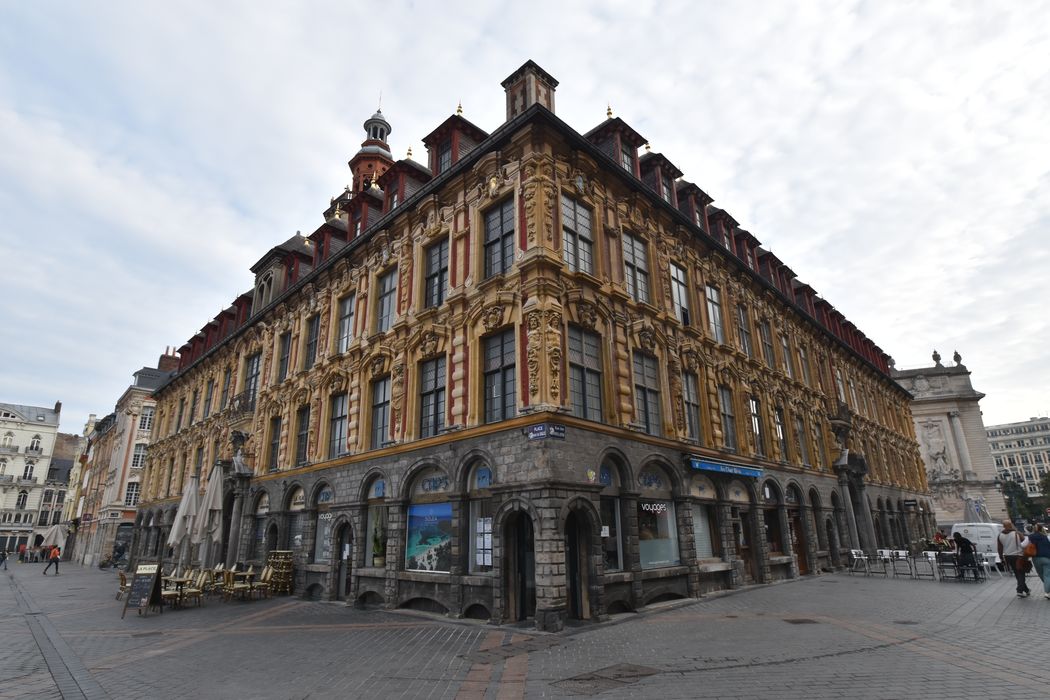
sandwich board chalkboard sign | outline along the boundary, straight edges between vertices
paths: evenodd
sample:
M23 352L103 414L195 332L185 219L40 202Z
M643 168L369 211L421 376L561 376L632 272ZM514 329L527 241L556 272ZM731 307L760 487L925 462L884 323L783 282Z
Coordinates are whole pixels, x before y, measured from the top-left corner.
M159 564L142 564L136 567L125 600L125 604L121 615L122 619L129 607L137 609L140 614L152 607L160 609L162 604L160 570Z

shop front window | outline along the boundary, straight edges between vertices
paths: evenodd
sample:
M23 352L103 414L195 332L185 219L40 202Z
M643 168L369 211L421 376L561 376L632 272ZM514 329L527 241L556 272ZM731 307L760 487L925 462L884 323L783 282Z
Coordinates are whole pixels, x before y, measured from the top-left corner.
M332 533L333 515L330 508L334 500L334 492L326 483L317 493L315 501L316 515L316 521L313 563L330 563L332 559Z
M642 470L639 476L641 495L637 505L637 512L640 562L643 569L672 566L680 563L675 505L671 498L671 482L666 472L658 467L649 467Z
M490 489L493 479L492 471L486 464L480 464L474 468L469 484L470 495L469 556L469 569L471 573L483 573L491 571L493 563L493 509Z
M622 527L621 516L620 482L618 469L612 465L605 464L601 466L598 476L599 481L603 486L600 497L601 535L604 566L605 571L618 571L624 568Z
M369 486L367 493L366 518L366 542L372 557L366 557L365 566L383 566L385 562L387 522L387 511L385 502L386 492L386 481L381 476L373 480Z
M420 474L414 481L406 521L405 568L412 571L439 572L450 572L452 563L452 503L447 499L450 485L447 475L437 469L429 469Z
M294 551L300 550L303 545L304 514L305 504L305 493L301 487L296 487L293 491L288 502L288 548Z
M692 506L693 526L696 555L697 559L708 559L717 557L714 545L713 516L714 507L704 504L694 503Z

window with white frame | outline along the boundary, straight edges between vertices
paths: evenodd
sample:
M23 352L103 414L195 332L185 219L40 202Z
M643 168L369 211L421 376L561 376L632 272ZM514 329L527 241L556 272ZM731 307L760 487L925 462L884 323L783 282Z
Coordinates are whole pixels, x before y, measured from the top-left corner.
M155 412L155 407L151 406L144 406L140 415L138 429L141 430L149 430L152 428Z
M340 298L338 302L338 320L337 353L343 353L347 351L353 337L356 300L356 295L352 293Z
M736 304L736 317L737 333L741 349L749 359L753 357L753 346L749 320L746 306L743 304Z
M129 482L126 487L124 502L125 507L135 507L138 503L140 495L140 484L137 482Z
M674 314L683 325L690 325L691 321L691 312L688 295L688 285L686 279L686 273L685 269L677 264L672 262L670 266L671 289L672 295L672 302Z
M447 295L449 268L449 245L447 239L430 246L425 252L425 308L436 308L443 304Z
M771 369L775 367L775 357L774 348L772 340L772 335L771 326L768 320L763 320L759 322L759 328L760 338L762 345L763 358L767 366Z
M136 469L144 467L145 465L147 450L147 446L144 442L135 444L131 463L131 467Z
M763 457L767 456L766 437L764 426L764 421L761 410L761 403L757 397L751 395L748 402L752 431L755 437L756 455Z
M635 301L648 303L650 298L649 293L649 277L647 253L644 241L629 233L623 233L622 242L625 270L625 281L628 293Z
M725 332L722 314L721 298L719 289L711 285L706 285L706 296L708 316L709 328L713 338L719 343L725 344Z
M487 278L508 272L513 262L514 234L515 230L514 221L514 198L510 198L486 212L484 226L484 277Z
M683 400L686 417L687 434L689 438L698 442L702 442L700 390L698 376L692 372L684 372L683 377Z
M574 199L562 194L561 199L561 209L563 236L563 249L564 259L570 271L577 271L593 274L593 239L590 209Z
M397 278L397 270L395 267L379 277L377 288L376 319L375 328L376 332L386 332L392 325L395 313Z

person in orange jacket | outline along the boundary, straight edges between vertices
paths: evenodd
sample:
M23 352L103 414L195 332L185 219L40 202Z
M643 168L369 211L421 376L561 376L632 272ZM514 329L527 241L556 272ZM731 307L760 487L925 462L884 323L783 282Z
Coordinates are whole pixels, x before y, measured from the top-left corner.
M43 574L47 576L47 572L53 564L55 568L55 575L59 575L60 549L58 546L54 546L50 551L49 560L47 565L44 570Z

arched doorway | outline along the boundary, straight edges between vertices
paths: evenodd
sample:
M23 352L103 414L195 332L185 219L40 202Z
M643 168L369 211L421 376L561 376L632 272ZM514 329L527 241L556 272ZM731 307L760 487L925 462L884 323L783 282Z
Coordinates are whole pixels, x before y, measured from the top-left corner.
M221 555L219 561L223 562L230 563L228 558L231 526L234 497L233 493L228 493L224 499L222 515Z
M346 600L351 589L350 581L352 568L351 546L352 542L352 532L349 522L344 522L336 530L336 539L337 548L335 553L336 559L336 576L333 588L335 600Z
M569 619L590 619L589 587L590 537L591 533L586 518L574 510L570 512L565 522L565 537L567 612Z
M276 523L271 523L266 534L266 547L264 556L268 557L269 553L277 549L278 547L278 528Z
M503 533L504 557L505 616L508 621L522 621L535 615L536 601L535 576L534 535L533 526L530 518L525 512L518 512L509 516Z
M725 488L726 498L731 504L731 521L737 558L743 563L742 573L743 583L748 584L754 583L758 580L756 572L761 570L756 564L753 520L750 495L746 486L738 480L733 480Z

